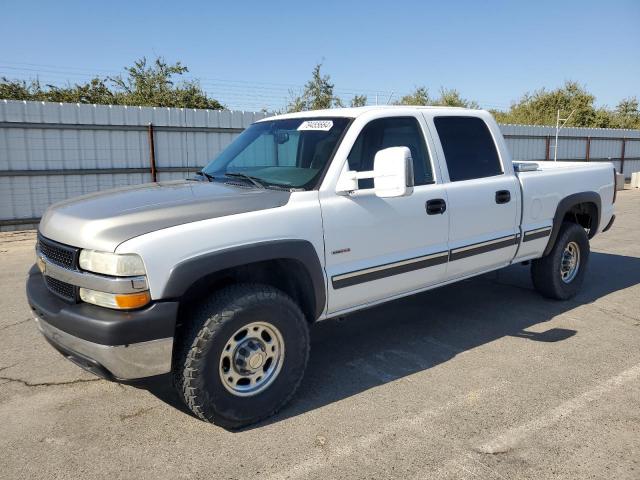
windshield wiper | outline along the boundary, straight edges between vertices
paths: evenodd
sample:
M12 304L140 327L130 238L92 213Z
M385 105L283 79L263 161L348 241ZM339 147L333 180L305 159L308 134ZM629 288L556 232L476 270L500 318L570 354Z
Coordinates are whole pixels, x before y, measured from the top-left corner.
M211 182L215 180L215 177L212 175L208 173L203 170L200 171L196 173L206 178L209 182Z
M242 178L247 180L249 181L255 186L259 188L264 189L266 188L266 183L257 178L243 173L237 172L225 172L225 176L232 177Z

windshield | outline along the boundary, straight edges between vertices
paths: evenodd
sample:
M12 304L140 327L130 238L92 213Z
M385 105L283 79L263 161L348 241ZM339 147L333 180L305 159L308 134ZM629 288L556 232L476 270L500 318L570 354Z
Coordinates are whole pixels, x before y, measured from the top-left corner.
M240 174L252 177L265 186L274 186L288 188L314 188L331 157L350 120L346 118L308 118L277 120L254 123L242 133L215 159L204 168L203 172L215 178L229 174Z

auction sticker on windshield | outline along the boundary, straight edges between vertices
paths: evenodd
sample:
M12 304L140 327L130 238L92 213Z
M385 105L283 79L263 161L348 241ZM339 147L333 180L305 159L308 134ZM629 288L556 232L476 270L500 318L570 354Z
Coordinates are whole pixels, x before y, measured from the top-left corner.
M308 131L312 130L319 131L329 131L333 125L333 121L329 120L309 120L301 123L301 125L296 129L299 131Z

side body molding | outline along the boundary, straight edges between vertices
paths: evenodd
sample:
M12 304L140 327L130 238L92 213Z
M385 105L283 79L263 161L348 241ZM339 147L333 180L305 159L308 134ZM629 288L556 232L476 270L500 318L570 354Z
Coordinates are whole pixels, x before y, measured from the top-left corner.
M313 290L315 309L315 320L323 313L326 303L326 282L323 269L315 249L309 241L303 240L275 240L240 246L213 252L181 262L173 268L162 294L162 298L179 298L186 292L193 283L209 275L226 269L263 261L274 260L294 260L299 262L307 271Z
M543 256L548 255L555 244L555 243L565 215L570 209L576 205L584 203L593 203L596 207L596 212L595 219L590 229L589 238L591 238L595 235L600 223L601 209L601 198L599 194L591 191L572 194L562 199L559 203L556 210L553 221L553 226L549 241L544 251Z

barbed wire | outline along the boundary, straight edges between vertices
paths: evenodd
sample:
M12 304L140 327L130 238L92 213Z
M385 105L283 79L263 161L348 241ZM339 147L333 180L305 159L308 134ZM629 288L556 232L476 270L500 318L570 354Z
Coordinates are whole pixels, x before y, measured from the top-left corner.
M189 81L198 81L206 94L214 98L233 110L261 110L265 109L270 111L285 110L294 95L300 95L304 89L304 84L282 83L250 80L228 79L204 76L198 77L186 75L182 79ZM15 62L0 60L0 76L5 76L9 78L16 75L38 80L42 83L48 84L73 83L71 76L77 79L90 80L97 77L114 76L125 74L124 70L118 71L103 69L94 69L90 71L83 68L24 62ZM412 93L399 90L364 88L334 87L334 93L348 104L357 95L366 95L368 105L376 104L376 99L381 104L385 104L389 97L396 100ZM491 101L477 101L482 107L499 109L508 108L508 104Z

